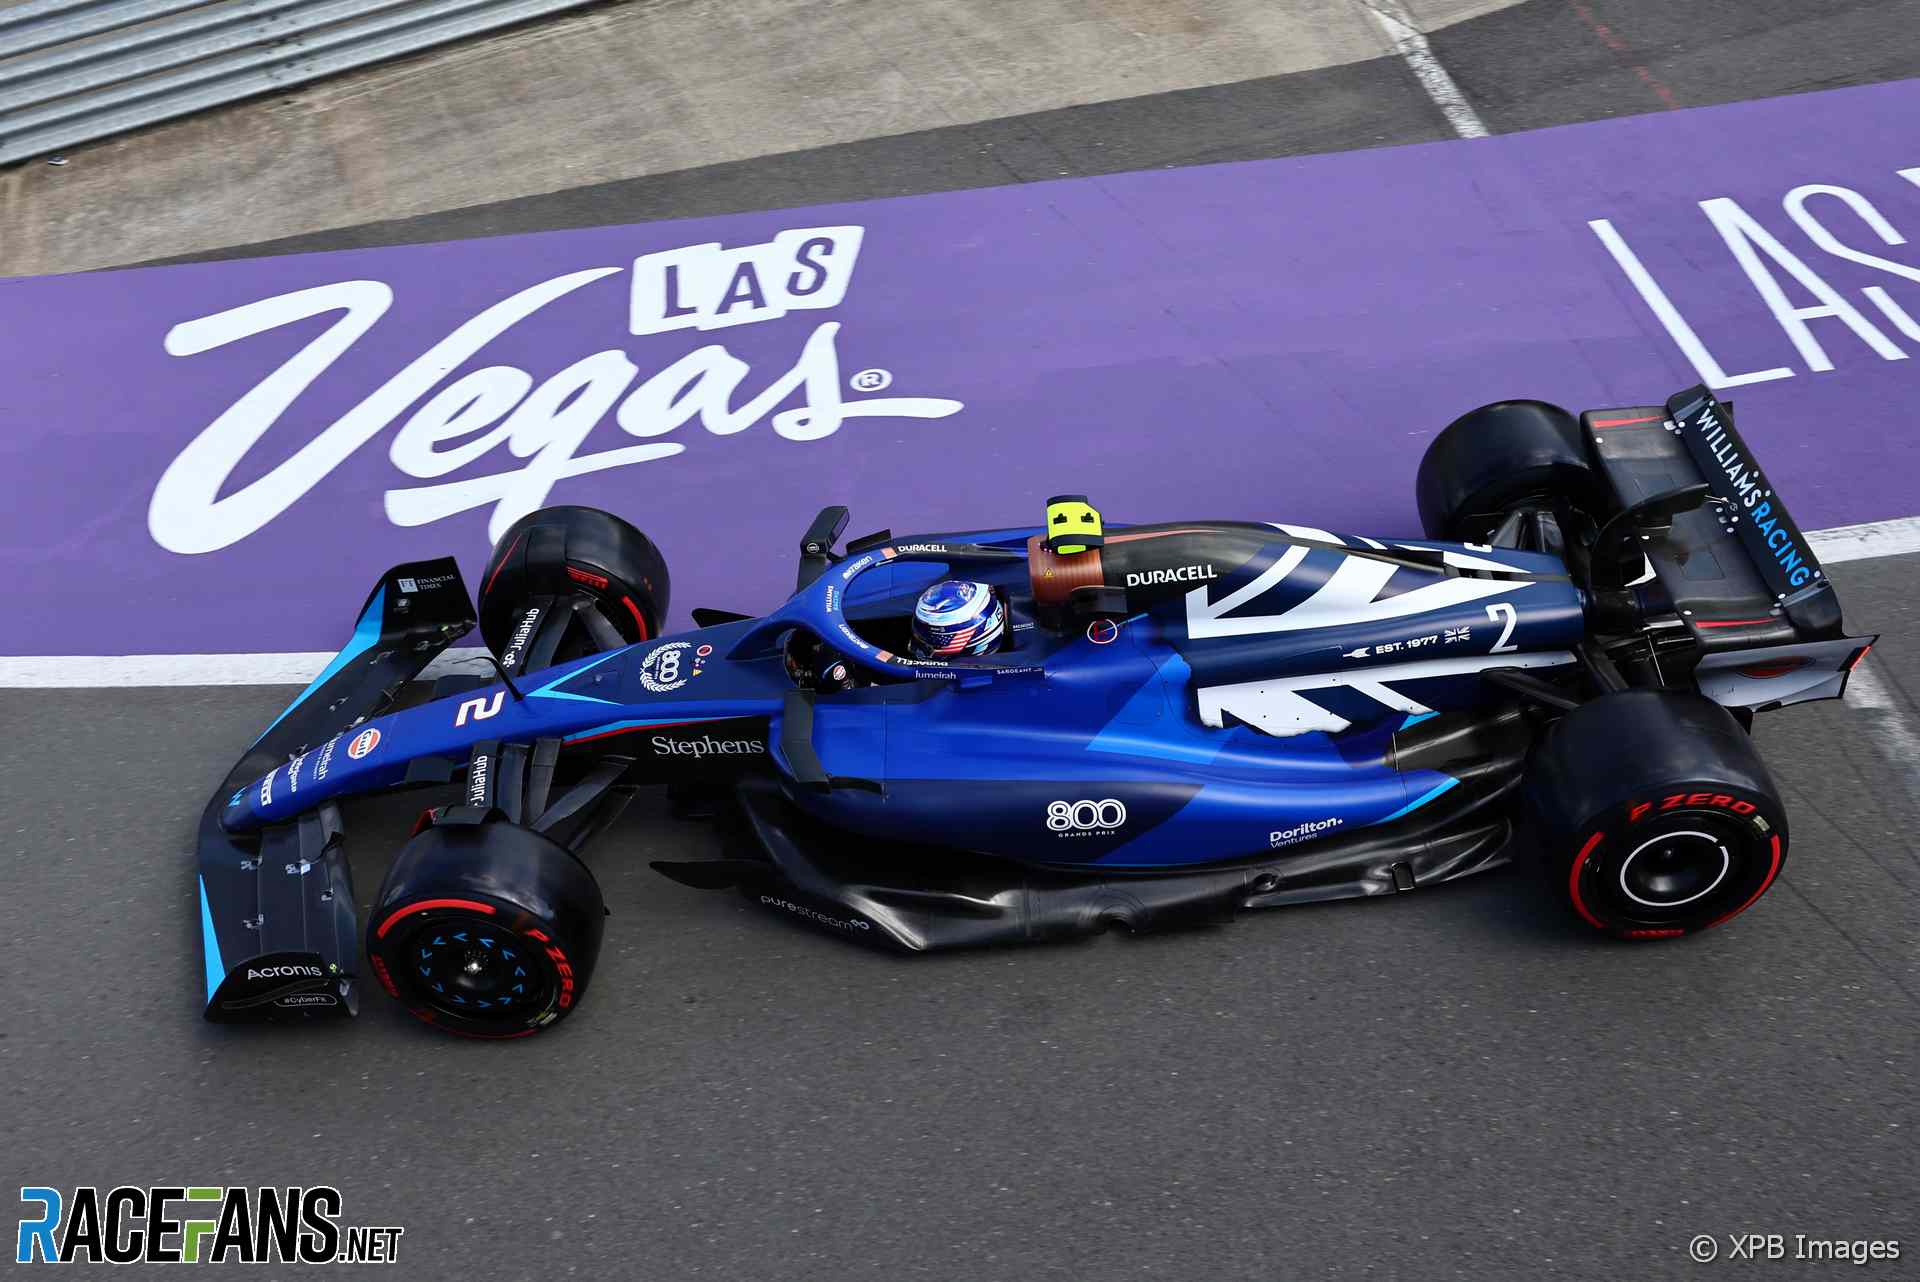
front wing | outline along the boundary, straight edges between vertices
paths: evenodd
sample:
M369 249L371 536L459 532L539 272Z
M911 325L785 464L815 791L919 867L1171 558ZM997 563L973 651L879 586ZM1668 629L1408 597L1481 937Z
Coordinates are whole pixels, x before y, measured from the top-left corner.
M324 778L331 754L352 751L348 730L389 707L402 686L475 623L472 607L455 561L446 558L400 565L387 572L369 595L346 646L241 757L202 812L197 836L198 894L205 967L205 1018L221 1023L310 1015L352 1015L355 1011L359 929L338 811L325 804L295 820L237 838L223 830L220 816L245 788L294 787L299 771L279 771L278 766L320 753L308 777Z

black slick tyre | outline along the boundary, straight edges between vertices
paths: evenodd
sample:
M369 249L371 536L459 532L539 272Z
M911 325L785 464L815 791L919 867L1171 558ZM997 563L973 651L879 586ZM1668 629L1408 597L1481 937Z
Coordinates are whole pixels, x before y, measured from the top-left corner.
M496 543L480 580L477 618L485 643L511 672L541 667L660 636L670 603L670 577L662 554L644 534L618 517L598 509L576 506L539 508L511 525ZM538 663L528 663L528 647L541 650ZM598 616L591 623L578 617L583 608ZM543 631L549 637L543 644L535 639ZM556 629L556 617L567 624Z
M592 976L604 932L605 903L592 873L568 849L530 829L495 819L480 824L435 824L412 837L393 862L370 916L366 941L371 968L385 990L417 1017L442 1030L486 1039L525 1036L553 1025L577 1009Z
M1776 880L1788 849L1787 822L1779 794L1750 740L1726 709L1695 692L1637 689L1607 694L1573 710L1549 729L1528 765L1521 793L1549 885L1587 925L1622 939L1671 939L1717 926L1751 907Z
M1588 458L1577 420L1562 407L1535 400L1511 400L1486 405L1464 414L1442 430L1426 450L1416 476L1416 498L1424 532L1429 538L1465 542L1482 541L1511 511L1525 506L1569 507L1597 517L1602 485Z

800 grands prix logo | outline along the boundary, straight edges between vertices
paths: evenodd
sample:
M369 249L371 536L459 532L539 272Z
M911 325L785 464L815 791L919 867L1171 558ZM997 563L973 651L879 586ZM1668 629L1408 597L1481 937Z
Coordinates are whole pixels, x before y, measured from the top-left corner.
M286 293L178 324L164 338L168 354L187 358L315 317L333 316L331 323L215 418L166 468L152 495L148 516L150 535L164 548L181 554L213 553L255 533L290 507L354 453L399 422L387 451L394 466L408 477L436 483L388 489L385 512L396 525L417 526L491 504L490 537L544 503L554 484L568 477L671 458L687 450L685 441L660 440L695 420L713 435L739 434L767 418L780 438L804 442L831 436L851 417L941 418L964 408L957 399L901 397L847 398L836 343L840 323L826 320L812 329L789 368L767 380L719 343L705 344L644 377L626 351L615 347L582 356L538 385L523 368L497 363L459 372L490 343L560 299L624 270L611 265L572 272L521 289L463 322L257 479L221 494L256 445L301 399L311 384L373 331L395 300L394 288L379 280L349 280ZM833 309L846 298L865 229L851 225L784 230L768 242L729 249L712 242L642 256L632 261L628 328L635 337L688 329L711 331L777 319L792 311ZM586 451L586 442L610 415L620 431L640 443ZM504 446L517 464L482 475L439 480L492 457ZM880 391L891 379L884 371L867 370L851 378L856 390ZM395 336L382 333L369 342L392 346Z

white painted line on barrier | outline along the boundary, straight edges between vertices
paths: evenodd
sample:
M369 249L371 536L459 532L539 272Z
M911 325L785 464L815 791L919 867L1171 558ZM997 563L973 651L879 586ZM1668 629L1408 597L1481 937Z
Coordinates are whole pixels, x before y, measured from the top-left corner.
M1360 0L1361 5L1390 41L1395 52L1401 57L1460 138L1480 138L1489 136L1489 131L1460 88L1431 49L1428 40L1400 0Z
M206 686L305 685L334 657L331 652L100 656L0 656L0 688L116 688ZM1807 537L1818 557L1826 564L1920 552L1920 516L1808 532ZM463 647L446 650L425 669L422 680L452 673L489 673L482 649Z

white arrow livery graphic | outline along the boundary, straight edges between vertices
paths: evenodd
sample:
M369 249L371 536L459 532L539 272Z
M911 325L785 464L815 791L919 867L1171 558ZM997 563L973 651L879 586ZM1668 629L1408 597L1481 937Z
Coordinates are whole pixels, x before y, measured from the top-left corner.
M1269 735L1284 737L1319 731L1337 733L1353 723L1303 697L1301 691L1345 687L1374 699L1387 711L1420 714L1433 710L1391 687L1393 682L1470 674L1493 667L1527 668L1561 666L1575 662L1571 652L1561 651L1526 655L1470 656L1395 664L1352 673L1312 673L1203 688L1196 693L1200 720L1209 727L1222 728L1228 715Z
M1309 598L1278 614L1225 618L1233 611L1253 601L1285 579L1314 549L1298 545L1291 547L1257 578L1213 602L1204 585L1187 594L1187 631L1192 639L1267 634L1390 620L1443 609L1498 595L1512 596L1532 585L1525 579L1446 578L1384 600L1375 599L1399 567L1395 563L1359 556L1348 557ZM1448 550L1442 553L1446 564L1460 568L1526 573L1499 561ZM1303 527L1277 526L1290 535L1338 544L1336 536ZM1437 551L1417 545L1400 545L1410 550Z

